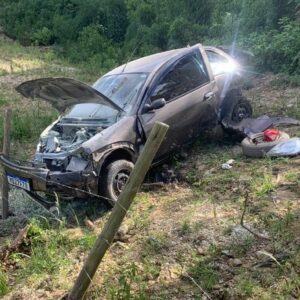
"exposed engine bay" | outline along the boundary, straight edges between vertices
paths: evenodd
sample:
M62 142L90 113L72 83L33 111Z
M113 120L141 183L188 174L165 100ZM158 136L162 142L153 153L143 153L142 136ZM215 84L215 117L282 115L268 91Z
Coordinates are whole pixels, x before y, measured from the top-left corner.
M71 151L76 149L84 142L88 140L96 134L102 131L104 129L101 127L92 127L70 126L63 124L58 123L50 130L43 133L40 137L40 142L38 146L37 152L44 153L57 153L67 151Z
M100 124L75 124L71 122L62 122L60 120L50 126L41 134L39 143L38 143L35 156L34 165L43 166L53 171L76 171L85 169L88 163L88 161L80 157L77 151L83 143L102 131L106 128L98 125Z

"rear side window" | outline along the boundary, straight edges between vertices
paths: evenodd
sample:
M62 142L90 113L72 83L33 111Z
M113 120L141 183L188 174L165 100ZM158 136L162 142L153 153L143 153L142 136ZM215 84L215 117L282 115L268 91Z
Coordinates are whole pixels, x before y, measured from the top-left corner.
M201 86L207 82L209 82L209 77L205 66L202 58L199 52L195 52L184 57L175 64L171 70L164 76L160 80L156 87L152 93L151 97L151 101L161 98L163 98L167 101L169 101L187 93Z
M211 65L212 70L214 75L218 75L226 73L228 70L229 65L230 63L228 59L221 55L213 51L207 50L206 53L208 57L208 59Z

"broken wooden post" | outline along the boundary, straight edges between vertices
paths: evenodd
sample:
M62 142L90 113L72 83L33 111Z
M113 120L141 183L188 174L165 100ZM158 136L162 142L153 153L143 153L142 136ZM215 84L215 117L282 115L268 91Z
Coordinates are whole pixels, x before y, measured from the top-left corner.
M7 109L5 112L4 119L4 125L3 130L4 134L3 145L3 153L5 156L9 156L10 150L10 145L11 125L11 119L12 113L11 109ZM7 219L9 212L9 206L8 202L9 192L9 184L8 186L7 178L5 173L3 173L2 178L2 192L1 190L2 198L2 217L3 219Z
M123 191L120 195L117 202L114 207L104 228L98 237L81 271L68 298L70 300L82 300L90 284L101 261L107 250L113 241L114 237L118 230L135 196L143 181L145 176L148 171L153 160L165 136L169 126L160 122L156 122L147 141L143 150L138 159L127 183Z

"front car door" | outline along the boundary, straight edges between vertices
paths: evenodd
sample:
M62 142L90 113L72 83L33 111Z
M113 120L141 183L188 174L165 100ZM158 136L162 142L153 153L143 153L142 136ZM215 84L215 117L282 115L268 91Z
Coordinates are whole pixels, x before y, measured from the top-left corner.
M161 156L177 148L200 133L204 127L209 127L211 122L215 123L217 119L217 100L215 96L216 88L215 83L211 81L199 47L194 47L192 51L177 60L158 74L156 79L151 87L145 103L149 105L155 100L163 98L166 102L165 106L159 109L150 111L142 110L140 118L147 138L155 122L160 121L168 124L170 128L157 156Z

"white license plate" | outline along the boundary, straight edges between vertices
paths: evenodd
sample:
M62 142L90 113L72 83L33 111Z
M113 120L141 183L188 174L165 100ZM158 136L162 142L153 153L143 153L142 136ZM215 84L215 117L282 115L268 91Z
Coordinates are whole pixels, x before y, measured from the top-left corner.
M30 184L28 179L26 179L13 175L7 174L7 177L8 183L19 188L29 191L31 190L30 188Z

